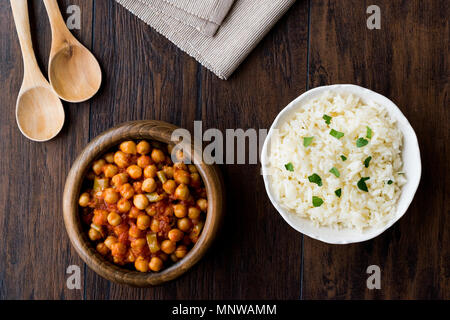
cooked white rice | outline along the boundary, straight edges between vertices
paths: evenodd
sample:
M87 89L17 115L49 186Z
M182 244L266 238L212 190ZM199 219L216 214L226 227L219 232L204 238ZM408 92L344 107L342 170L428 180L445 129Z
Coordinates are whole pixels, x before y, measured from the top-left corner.
M294 214L310 219L318 226L330 226L336 228L354 228L362 230L367 227L385 223L389 216L394 214L401 191L401 186L407 181L402 171L401 149L402 145L402 134L384 108L371 101L365 101L353 95L345 95L327 92L322 95L298 107L297 111L285 122L276 131L271 140L268 153L269 165L268 169L270 186L280 205ZM362 190L356 185L362 177L371 177L366 182L368 193ZM322 178L322 186L309 181L308 177L315 173ZM312 196L319 197L323 200L323 204L317 207L313 206ZM329 134L331 129L344 133L343 137L338 139ZM369 144L358 148L356 142L358 138L365 138ZM314 137L311 145L304 147L303 137ZM334 167L338 170L341 176L337 177L329 171ZM324 114L332 117L329 126L323 118ZM372 157L367 169L363 162L370 156ZM367 126L372 130L372 137L367 139ZM293 172L286 169L286 164L292 164ZM341 198L335 194L336 189L341 189ZM343 162L341 155L348 159Z

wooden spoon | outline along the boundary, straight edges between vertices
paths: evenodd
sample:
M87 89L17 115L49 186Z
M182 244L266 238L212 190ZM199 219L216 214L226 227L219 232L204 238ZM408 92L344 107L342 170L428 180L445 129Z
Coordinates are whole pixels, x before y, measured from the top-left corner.
M70 102L81 102L87 100L97 93L100 87L102 79L102 73L98 62L91 52L80 43L71 33L68 29L63 19L56 0L43 0L50 20L52 35L52 44L49 62L49 75L50 83L61 99Z
M49 140L56 136L63 127L65 116L63 107L60 100L48 82L42 74L37 62L34 52L31 39L27 0L10 0L11 5L22 52L24 67L24 75L23 82L18 97L16 105L16 120L20 130L26 137L32 140L41 142Z

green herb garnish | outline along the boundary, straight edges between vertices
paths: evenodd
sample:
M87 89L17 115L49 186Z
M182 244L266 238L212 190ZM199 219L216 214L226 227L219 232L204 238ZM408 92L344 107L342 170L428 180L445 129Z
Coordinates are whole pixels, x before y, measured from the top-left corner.
M371 139L372 137L372 132L371 128L367 126L366 128L367 128L366 138Z
M294 170L293 164L290 162L289 163L285 165L286 170L293 172Z
M304 137L303 139L303 143L304 147L308 147L312 142L314 138L315 137Z
M337 168L333 167L332 168L329 172L333 174L337 177L340 177L340 174Z
M320 176L315 173L314 174L308 177L308 179L311 183L315 183L319 186L322 186L322 180Z
M369 166L369 164L372 158L370 155L369 157L367 157L364 161L364 165L367 169Z
M343 155L342 155L339 157L343 160L341 161L346 161L347 159L348 158Z
M320 197L314 196L312 198L312 202L314 207L320 207L323 203L324 202Z
M342 138L344 135L344 133L337 131L333 129L331 129L330 134L332 136L338 139Z
M337 189L335 192L336 196L340 198L341 196L342 191L341 188Z
M370 177L364 177L360 179L357 184L358 188L363 191L368 192L368 188L365 182L366 181L370 179Z
M388 180L387 183L389 185L390 185L394 182L392 180Z
M323 118L325 121L328 126L331 122L332 117L329 116L325 114L324 113Z
M363 138L358 138L356 142L356 146L359 148L360 148L367 145L368 144L368 140L367 140Z

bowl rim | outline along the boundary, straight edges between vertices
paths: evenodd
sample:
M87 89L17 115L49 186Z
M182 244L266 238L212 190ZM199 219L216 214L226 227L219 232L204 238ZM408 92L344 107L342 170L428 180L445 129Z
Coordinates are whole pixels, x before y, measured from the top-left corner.
M346 244L362 242L372 239L376 237L388 229L404 215L412 201L420 183L422 167L418 140L414 130L407 119L395 103L386 97L372 90L353 84L336 84L332 85L321 86L308 90L293 100L285 107L280 111L273 122L265 139L261 153L261 168L266 192L272 204L285 221L293 228L297 231L310 237L323 242L331 244ZM274 131L286 115L296 109L300 103L326 91L335 91L352 93L359 96L364 99L376 100L377 104L381 101L391 117L404 124L404 130L402 130L404 141L407 139L412 143L413 155L418 166L418 173L413 181L408 178L407 184L411 184L410 192L405 197L404 211L400 212L398 207L390 220L385 224L366 233L362 232L359 238L355 239L337 239L332 237L324 236L325 230L330 230L330 227L315 227L317 232L313 233L305 229L303 224L296 223L292 220L303 221L308 221L304 218L293 218L288 210L281 207L273 195L271 190L269 178L266 165L268 156L267 151L268 145ZM353 229L345 228L341 230L351 230ZM399 198L397 205L401 202ZM405 192L403 185L402 192Z
M98 135L84 147L74 162L67 176L63 196L63 216L66 231L73 246L78 254L89 267L102 277L117 283L140 287L156 286L179 277L196 264L205 254L212 244L222 222L224 213L224 184L222 174L216 165L209 165L205 163L195 164L204 182L207 191L208 207L205 224L197 242L184 258L158 273L143 273L123 268L112 263L103 258L95 249L84 230L79 214L78 199L85 176L92 162L102 156L110 149L123 141L130 139L136 140L143 139L154 140L174 145L170 138L173 131L180 128L164 121L154 120L141 120L122 123Z

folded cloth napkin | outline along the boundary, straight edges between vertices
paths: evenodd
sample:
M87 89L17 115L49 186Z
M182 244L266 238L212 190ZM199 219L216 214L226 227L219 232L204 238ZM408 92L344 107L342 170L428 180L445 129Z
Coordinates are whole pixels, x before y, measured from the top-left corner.
M222 79L227 79L257 44L296 0L115 0L167 38L172 42Z

